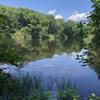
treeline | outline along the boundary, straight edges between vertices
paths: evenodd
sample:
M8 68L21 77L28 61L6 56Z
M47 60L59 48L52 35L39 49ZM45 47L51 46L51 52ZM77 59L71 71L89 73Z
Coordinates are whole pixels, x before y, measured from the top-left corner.
M87 32L85 32L85 37L86 35L85 39L86 39L85 43L89 44L87 45L88 47L89 52L90 51L88 56L88 60L90 64L94 66L95 67L93 67L98 74L98 78L100 78L100 0L91 0L92 4L93 11L90 12L90 16L88 18L89 22L87 26Z
M0 62L11 62L9 63L15 62L11 60L13 59L11 58L16 59L12 57L16 57L15 55L19 55L17 54L24 55L22 54L26 52L24 51L30 52L30 49L32 52L32 48L41 42L39 41L41 40L46 40L51 41L62 40L60 41L74 40L80 42L83 40L84 32L84 24L83 26L82 22L78 22L66 21L66 22L62 19L58 19L56 20L53 16L49 15L45 15L28 9L23 8L19 8L7 7L0 5ZM17 56L17 60L18 61L20 61L20 59L22 56L21 57Z
M89 24L92 29L91 35L92 33L94 36L94 38L92 42L93 42L93 45L95 45L95 48L93 49L100 49L100 0L91 0L93 4L92 6L93 10L91 13L90 18L90 23ZM99 50L99 51L100 51L100 50Z
M92 38L90 40L92 41L90 41L92 49L97 49L98 48L99 49L100 47L99 43L100 45L100 36L99 31L100 33L100 0L91 0L92 4L93 11L91 11L89 17L88 15L88 20L89 22L87 26L87 31L85 33L87 34L85 34L87 38Z

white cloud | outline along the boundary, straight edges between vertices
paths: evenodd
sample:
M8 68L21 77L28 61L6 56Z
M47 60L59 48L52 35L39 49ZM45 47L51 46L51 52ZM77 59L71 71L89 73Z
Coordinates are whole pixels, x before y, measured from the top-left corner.
M63 16L59 14L55 16L55 19L63 19Z
M56 11L56 9L52 10L51 9L48 13L48 14L53 15L55 15Z
M72 14L74 15L71 15L68 19L68 20L77 21L86 20L87 16L88 16L87 13L80 13L77 11L76 11Z
M55 8L54 10L50 10L48 13L49 15L53 15L55 19L63 19L63 16L61 14L57 14L57 12Z

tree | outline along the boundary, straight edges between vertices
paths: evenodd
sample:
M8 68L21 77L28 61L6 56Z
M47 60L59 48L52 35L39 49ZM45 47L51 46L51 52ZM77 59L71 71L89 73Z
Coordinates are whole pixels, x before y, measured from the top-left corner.
M23 27L22 29L18 31L13 35L13 39L14 39L16 44L19 45L20 45L25 48L28 48L32 46L32 39L31 32L30 28L26 27Z
M95 49L99 48L98 49L100 48L100 0L91 0L93 4L92 8L93 7L94 8L92 12L91 13L90 19L90 23L93 29L92 34L94 34L93 45L95 45Z

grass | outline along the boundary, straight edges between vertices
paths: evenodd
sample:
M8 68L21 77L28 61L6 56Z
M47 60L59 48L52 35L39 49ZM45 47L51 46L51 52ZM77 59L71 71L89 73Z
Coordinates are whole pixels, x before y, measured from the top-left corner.
M50 86L48 85L49 86L44 86L43 82L41 78L42 77L35 77L37 76L31 77L31 76L27 74L26 76L18 78L13 79L8 75L4 73L1 73L0 71L0 100L79 100L79 94L76 90L74 85L69 81L68 82L63 79L59 81L60 80L56 80L55 82L56 86L55 92L56 93L52 92L53 86L54 86L52 82L51 81ZM100 100L100 98L95 95L93 92L89 97L88 97L83 100Z
M59 83L57 80L56 85L57 83L57 100L79 100L79 95L77 91L76 92L75 87L70 81L66 82L65 79L62 79Z

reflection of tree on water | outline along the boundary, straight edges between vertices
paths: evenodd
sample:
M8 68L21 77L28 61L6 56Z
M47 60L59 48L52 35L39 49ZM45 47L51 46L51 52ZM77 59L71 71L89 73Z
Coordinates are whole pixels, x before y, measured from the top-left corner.
M34 48L34 49L32 53L34 53L33 61L34 60L36 56L37 60L38 58L49 57L53 56L55 54L60 54L64 52L71 53L75 51L75 52L79 52L82 48L80 48L80 44L76 42L70 41L65 40L67 41L62 40L64 41L58 39L51 41L45 40L41 40L36 47L35 45ZM32 55L31 53L30 57Z
M99 50L96 50L90 49L90 51L88 55L88 61L92 67L97 73L98 74L98 78L100 78L100 52L97 51Z
M48 48L49 52L53 53L53 55L56 47L56 42L55 41L51 41L49 42L48 40Z

